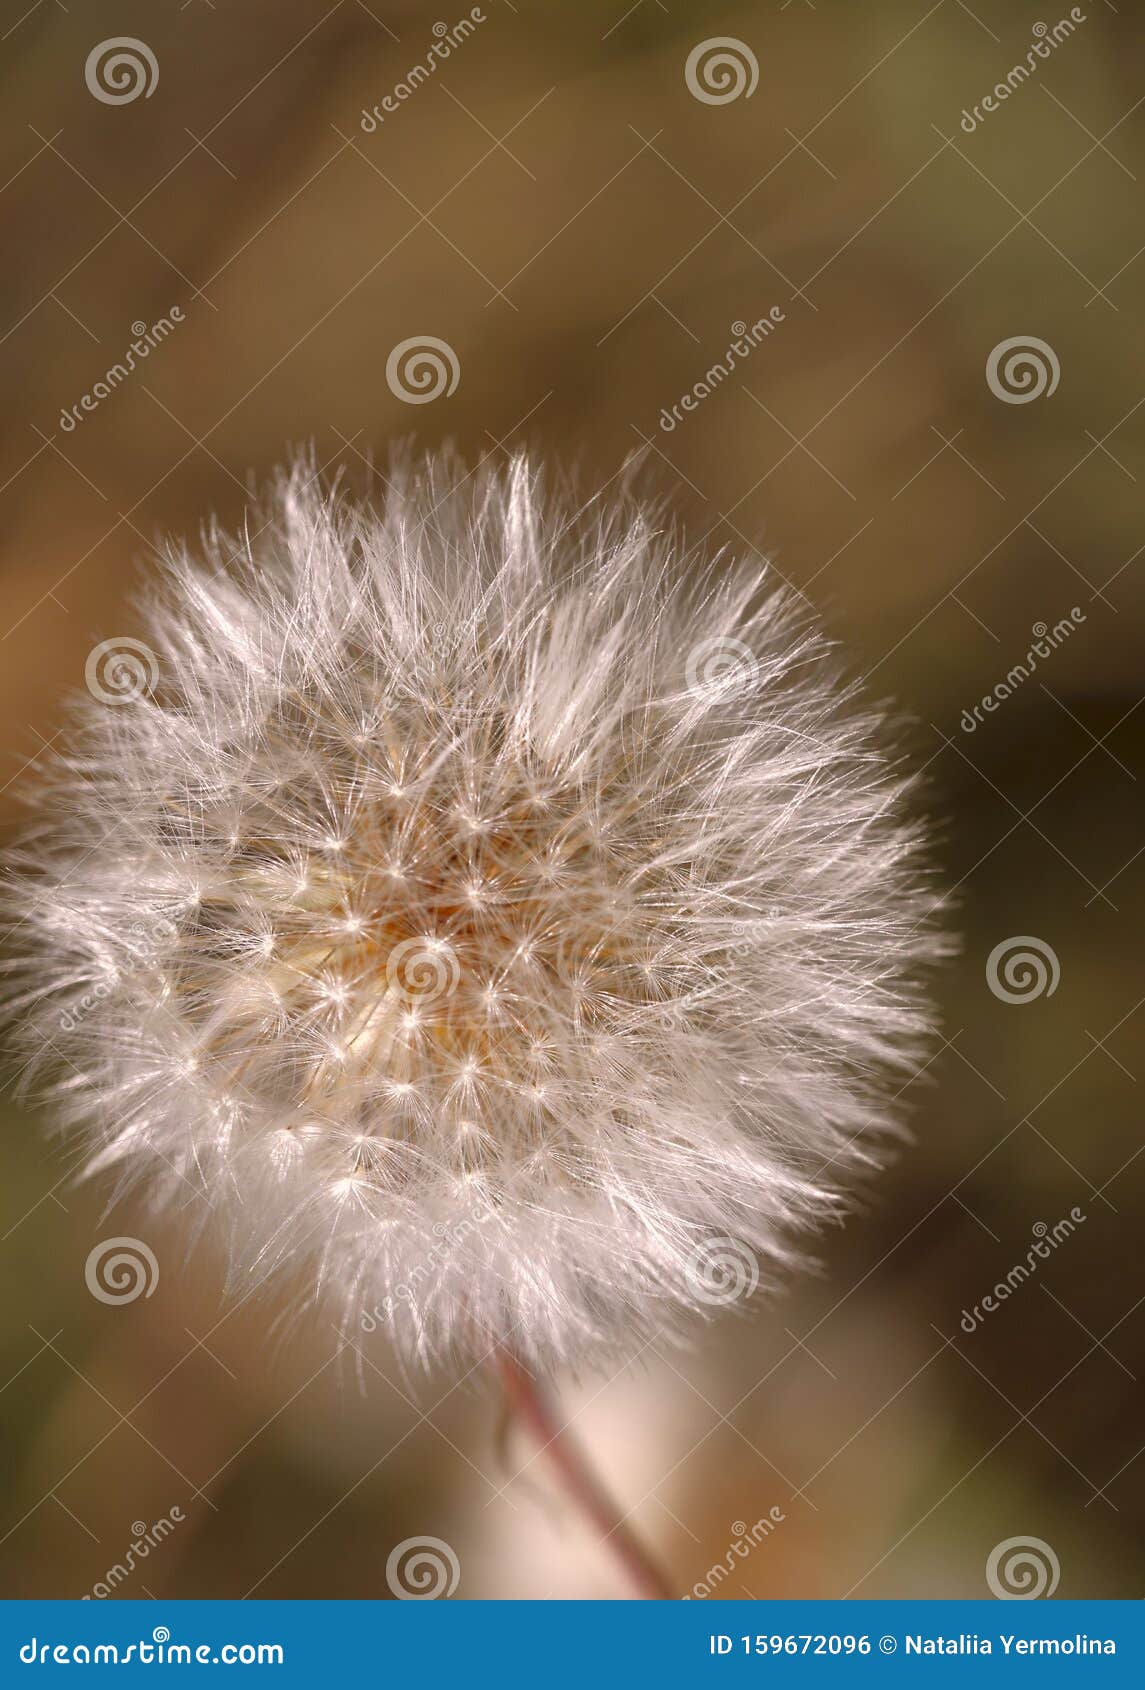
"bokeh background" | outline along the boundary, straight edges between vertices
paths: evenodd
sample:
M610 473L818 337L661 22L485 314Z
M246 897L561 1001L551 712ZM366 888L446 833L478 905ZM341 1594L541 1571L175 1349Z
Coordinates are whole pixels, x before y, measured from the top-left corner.
M1145 14L1126 0L1089 0L1081 19L977 128L961 120L1068 10L1027 0L485 1L477 28L381 125L360 121L466 12L377 0L256 0L84 7L6 0L2 15L0 359L0 826L18 827L21 793L96 640L137 632L128 595L161 535L240 518L248 490L300 443L365 486L397 437L500 458L518 444L578 464L588 491L607 483L635 447L697 543L768 552L868 677L907 714L964 951L941 979L946 1042L904 1094L916 1138L780 1304L721 1312L684 1358L653 1346L618 1373L558 1382L560 1404L683 1594L704 1580L713 1596L977 1596L996 1544L1031 1537L1060 1597L1145 1595L1145 1160L1141 1130L1145 575ZM0 1413L5 1459L0 1575L5 1595L82 1596L173 1508L185 1517L117 1589L124 1596L386 1597L386 1557L399 1541L435 1535L458 1555L461 1598L622 1595L611 1566L478 1377L407 1381L381 1346L360 1366L322 1326L274 1328L274 1305L220 1306L218 1264L70 1178L71 1160L17 1101L11 1067L2 1099ZM87 1293L83 1266L93 1243L119 1232L149 1239L163 1270L153 1296L113 1308ZM385 379L393 346L426 335L448 343L460 372L455 392L412 406ZM159 68L151 93L109 104L84 82L89 53L112 35L142 38ZM1019 935L1052 952L1059 983L1008 1003L989 988L990 953ZM784 319L730 378L668 432L661 415L772 306ZM71 430L60 417L173 306L185 319L135 372ZM960 1319L1074 1207L1085 1222L972 1334ZM734 99L698 99L684 73L695 47L733 37L745 85ZM1053 393L995 392L985 374L992 349L1035 336ZM970 733L970 709L1076 606L1075 631ZM774 1507L784 1521L742 1557L730 1551Z

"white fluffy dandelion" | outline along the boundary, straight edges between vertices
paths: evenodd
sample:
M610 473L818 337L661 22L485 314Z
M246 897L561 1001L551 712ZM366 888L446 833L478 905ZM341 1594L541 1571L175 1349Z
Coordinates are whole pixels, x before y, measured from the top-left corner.
M306 466L294 470L241 542L212 532L201 561L178 549L146 605L151 670L130 698L95 688L79 707L69 750L40 775L40 823L17 857L5 901L20 945L10 999L36 1070L54 1065L58 1110L87 1136L89 1171L113 1168L158 1204L185 1206L192 1186L229 1225L236 1284L282 1269L352 1326L386 1324L411 1358L500 1347L531 1363L583 1360L670 1330L724 1302L729 1251L750 1284L771 1282L801 1230L836 1211L845 1172L876 1157L888 1129L887 1080L916 1064L931 1021L917 976L936 950L912 829L899 813L904 781L880 746L880 720L840 682L821 638L761 565L683 567L677 543L626 495L583 507L544 497L526 463L469 473L448 457L396 469L380 512L317 490Z

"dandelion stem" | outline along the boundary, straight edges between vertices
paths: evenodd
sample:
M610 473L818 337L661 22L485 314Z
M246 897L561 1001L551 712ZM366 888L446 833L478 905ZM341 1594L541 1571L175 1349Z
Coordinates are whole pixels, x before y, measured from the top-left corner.
M539 1444L539 1452L547 1456L569 1499L578 1507L620 1566L636 1597L643 1599L671 1600L674 1596L664 1576L626 1524L623 1513L597 1477L576 1442L562 1426L545 1393L517 1357L503 1349L497 1354L508 1410Z

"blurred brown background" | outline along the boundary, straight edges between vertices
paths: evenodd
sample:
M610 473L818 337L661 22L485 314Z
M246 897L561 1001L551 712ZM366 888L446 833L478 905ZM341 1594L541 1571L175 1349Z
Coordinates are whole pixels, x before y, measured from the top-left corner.
M911 715L966 947L943 981L947 1045L908 1092L917 1141L779 1306L722 1314L686 1359L651 1349L618 1376L564 1383L562 1402L683 1593L727 1561L714 1596L984 1596L986 1558L1003 1539L1036 1537L1058 1558L1061 1597L1145 1595L1145 1296L1140 953L1145 882L1141 609L1145 603L1145 15L1098 0L970 134L961 120L1068 11L1020 0L766 0L738 6L699 0L487 0L475 30L372 131L360 121L465 13L376 0L257 0L84 8L10 0L2 19L0 534L3 828L17 825L21 784L97 639L135 631L126 596L158 535L240 517L246 491L300 442L365 482L394 438L455 439L471 458L521 444L578 463L591 489L646 439L651 470L697 541L767 549L882 693ZM618 1595L609 1561L557 1501L526 1444L498 1444L496 1401L479 1380L432 1379L414 1392L383 1350L358 1372L322 1328L273 1333L266 1305L221 1310L216 1270L68 1174L5 1088L0 1402L7 1467L0 1559L5 1594L83 1595L173 1506L186 1518L117 1588L122 1596L384 1596L391 1547L430 1534L457 1552L463 1597ZM83 1263L94 1241L123 1232L149 1239L163 1266L154 1297L113 1308L87 1294ZM410 406L386 384L391 348L427 334L449 343L461 375L454 393ZM159 69L151 94L109 104L84 83L88 54L111 35L142 38ZM1044 341L1061 375L1055 391L1019 404L985 378L991 349L1014 336ZM1005 1003L986 982L994 946L1033 935L1061 966L1055 992ZM684 75L694 47L729 36L755 90L717 104L695 97ZM665 432L659 418L773 305L785 319L696 410ZM970 1335L960 1318L1075 1205L1087 1219ZM179 307L186 320L73 429L60 422L149 324ZM959 721L1075 605L1085 620L970 734ZM730 1547L775 1505L785 1521L740 1560Z

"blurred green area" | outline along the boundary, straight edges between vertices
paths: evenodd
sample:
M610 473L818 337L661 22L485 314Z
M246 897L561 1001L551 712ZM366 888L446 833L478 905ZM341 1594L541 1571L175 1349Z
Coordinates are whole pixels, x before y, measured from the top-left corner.
M119 6L113 28L148 42L161 70L152 96L116 107L90 97L83 64L107 20L42 3L14 8L0 49L9 91L0 144L4 248L0 441L5 829L16 826L23 783L95 639L133 629L126 595L159 534L194 531L212 510L230 523L293 441L366 484L394 438L453 439L472 457L525 443L603 485L635 447L697 542L766 550L816 605L859 669L909 717L965 950L941 981L948 1044L908 1094L916 1141L821 1250L820 1271L747 1320L722 1315L687 1357L651 1355L613 1379L562 1382L578 1429L685 1591L773 1504L787 1517L717 1589L724 1596L979 1596L993 1545L1032 1534L1057 1553L1061 1596L1138 1597L1145 1579L1141 1107L1143 608L1145 15L1100 6L972 136L959 120L1025 55L1045 10L1022 0L755 5L487 4L481 29L372 135L358 121L428 51L434 18L415 5L254 0L243 8ZM464 1597L616 1594L608 1562L555 1501L526 1446L499 1443L497 1402L479 1379L407 1382L384 1350L357 1370L322 1327L276 1326L267 1305L222 1309L219 1265L86 1185L5 1090L0 1409L9 1458L0 1557L6 1595L82 1595L173 1505L188 1518L120 1587L122 1595L381 1596L391 1546L430 1533L458 1551ZM89 1297L82 1270L93 1241L119 1232L151 1239L164 1267L154 1297L120 1309ZM389 349L420 332L448 339L462 366L457 393L418 409L399 403L384 380ZM682 68L695 43L717 35L748 43L760 67L756 95L716 107L690 97ZM1061 961L1054 995L1007 1005L986 989L986 958L1009 935L1038 935ZM1062 372L1052 399L1005 404L984 380L990 349L1015 334L1048 342ZM786 317L737 374L667 434L657 420L726 351L735 321L753 322L776 304ZM58 422L148 323L177 305L187 318L146 365L71 432ZM960 1319L1074 1205L1087 1221L1014 1297L967 1335ZM959 721L1074 604L1085 623L971 735Z

